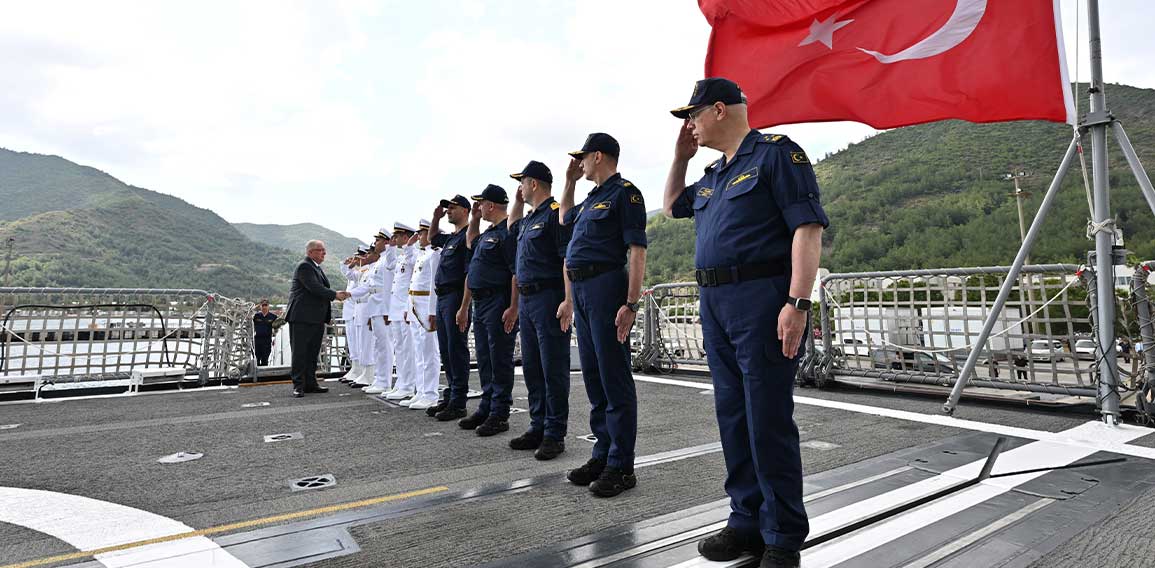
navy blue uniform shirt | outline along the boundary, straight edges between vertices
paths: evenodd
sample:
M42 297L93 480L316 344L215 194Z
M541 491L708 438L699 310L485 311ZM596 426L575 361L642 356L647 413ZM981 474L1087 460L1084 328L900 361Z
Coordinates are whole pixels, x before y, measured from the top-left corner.
M725 267L751 263L789 262L794 230L801 225L816 223L826 227L830 224L819 200L819 190L810 160L798 145L783 135L762 134L753 129L744 139L731 163L723 156L707 167L701 180L685 189L673 206L674 218L695 218L696 244L695 264L697 268Z
M511 237L507 228L507 219L488 228L476 238L472 246L473 255L469 267L469 277L468 288L473 289L480 289L509 287L515 267L516 258L516 241Z
M519 285L526 285L561 280L566 251L570 240L571 227L561 225L558 213L559 206L554 198L550 197L509 228L510 234L517 242L516 273Z
M439 266L434 283L435 287L463 287L468 268L470 257L470 252L465 243L467 229L463 228L452 234L440 233L430 240L431 245L442 249Z
M278 317L274 312L270 312L266 315L258 312L253 316L254 328L254 335L260 337L272 337L272 324Z
M631 245L647 246L645 205L641 192L630 182L624 179L618 174L614 174L601 185L593 189L582 204L568 211L565 218L566 224L574 229L566 254L566 265L572 268L597 264L625 265L627 249Z

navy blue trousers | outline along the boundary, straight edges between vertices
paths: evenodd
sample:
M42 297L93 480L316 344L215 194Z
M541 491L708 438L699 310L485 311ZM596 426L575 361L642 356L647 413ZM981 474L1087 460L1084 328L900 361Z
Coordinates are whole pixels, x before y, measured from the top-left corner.
M590 427L597 439L592 452L592 458L606 460L608 466L632 472L634 459L637 428L637 396L631 369L631 355L628 342L617 341L615 320L618 309L625 304L628 287L627 273L624 268L572 283L575 320L582 374L587 394L591 404Z
M759 532L766 544L798 551L808 534L809 526L803 503L803 483L798 431L793 419L793 386L797 359L784 358L777 334L777 321L788 291L788 277L780 276L702 289L700 308L704 341L715 390L716 411L727 472L725 489L731 500L730 528L749 533Z
M570 374L570 345L571 331L562 331L557 315L558 306L564 301L565 291L561 288L543 290L535 294L520 296L519 312L521 335L522 366L528 393L531 430L554 440L563 441L566 436L569 410Z
M474 328L475 348L479 375L483 393L477 412L481 415L505 419L509 417L514 379L513 354L517 332L517 326L509 333L505 333L502 318L504 311L510 307L510 289L504 289L494 295L474 300Z
M468 326L465 332L460 331L456 322L456 314L460 307L464 292L463 290L437 296L436 317L438 345L449 388L443 398L448 401L449 406L456 408L465 408L467 400L470 358L467 340Z

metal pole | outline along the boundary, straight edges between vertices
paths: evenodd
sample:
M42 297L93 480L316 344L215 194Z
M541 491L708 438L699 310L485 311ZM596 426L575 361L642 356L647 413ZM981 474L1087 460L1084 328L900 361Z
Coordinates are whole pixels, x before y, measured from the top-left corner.
M1141 163L1140 160L1123 128L1122 124L1118 122L1112 122L1113 132L1120 147L1135 177L1139 184L1142 193L1153 213L1155 213L1155 188L1153 188L1152 183Z
M14 244L16 240L15 237L9 237L6 241L6 247L7 247L4 271L4 287L10 287L11 264Z
M1099 367L1099 389L1100 409L1104 423L1118 424L1120 400L1117 383L1118 379L1114 329L1115 315L1114 273L1112 252L1115 236L1113 226L1108 229L1108 223L1111 219L1107 162L1107 125L1114 119L1107 113L1103 80L1100 25L1097 0L1088 0L1088 19L1091 73L1089 127L1092 143L1092 175L1094 199L1094 211L1093 222L1096 228L1095 237L1099 344L1104 354L1104 361Z
M961 371L948 400L943 406L943 411L948 414L952 414L971 375L974 371L978 358L987 342L1015 283L1019 277L1026 259L1041 230L1043 221L1052 205L1062 181L1068 171L1077 151L1077 138L1073 138L1047 191L1006 278L1003 283L991 309L987 316L982 329Z

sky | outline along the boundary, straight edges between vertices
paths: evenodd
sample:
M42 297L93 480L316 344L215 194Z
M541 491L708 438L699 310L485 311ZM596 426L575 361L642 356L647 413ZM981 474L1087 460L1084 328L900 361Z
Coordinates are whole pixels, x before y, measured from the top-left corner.
M366 241L380 227L429 217L439 198L479 193L490 182L515 190L509 175L533 158L549 164L561 184L569 151L578 149L588 132L609 131L622 143L622 174L642 189L650 209L658 208L679 122L666 111L685 103L702 72L709 27L693 0L475 0L373 1L203 0L199 2L0 0L0 148L60 156L104 171L130 184L173 195L216 212L229 221L284 224L313 222ZM1106 80L1155 89L1155 34L1150 33L1155 7L1149 0L1104 0L1101 13ZM769 130L791 136L816 159L876 133L859 123L791 124ZM1085 0L1061 0L1070 77L1076 77L1076 8L1085 9ZM1079 78L1088 79L1085 12L1080 18ZM690 166L695 172L718 154L704 149ZM583 180L577 190L579 200L593 185Z

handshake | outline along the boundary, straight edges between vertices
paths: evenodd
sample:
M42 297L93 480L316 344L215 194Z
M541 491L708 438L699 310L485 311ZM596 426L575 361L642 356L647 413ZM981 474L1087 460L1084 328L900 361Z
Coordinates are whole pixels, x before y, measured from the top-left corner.
M337 291L336 294L336 300L343 301L351 297L351 293L347 291Z

